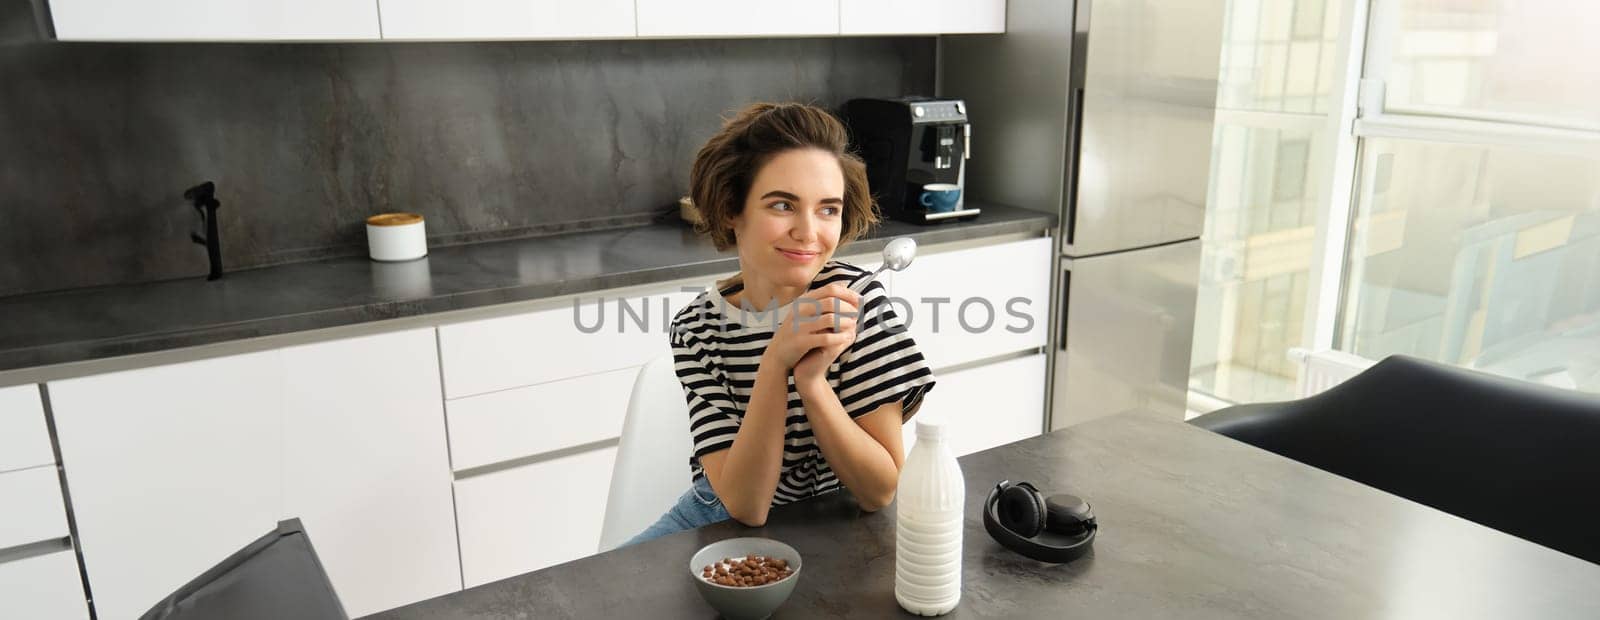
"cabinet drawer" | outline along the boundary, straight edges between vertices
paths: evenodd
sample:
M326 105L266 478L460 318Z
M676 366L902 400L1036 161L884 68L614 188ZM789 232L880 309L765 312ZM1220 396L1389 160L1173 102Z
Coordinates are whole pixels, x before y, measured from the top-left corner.
M619 437L638 367L631 368L458 399L446 403L453 469L457 471Z
M30 384L0 389L0 472L16 470L55 463L37 386Z
M1044 426L1045 353L1029 356L939 375L935 388L926 395L923 406L913 420L926 416L936 417L949 424L951 449L958 457L1041 434ZM915 441L915 421L905 424L903 437L907 454Z
M4 507L4 516L0 523L0 548L10 547L65 537L69 535L57 471L53 465L0 474L0 507Z
M908 331L932 367L937 369L1046 345L1050 283L1052 275L1051 239L1038 238L981 247L935 253L918 257L911 267L895 275L894 295L911 303Z
M676 310L695 296L689 293L664 291L659 293L629 295L622 297L603 292L579 296L576 312L572 301L561 307L523 314L440 326L438 330L446 399L462 397L642 365L653 357L671 354L667 326ZM645 324L641 329L636 317L642 317Z
M464 587L472 587L594 554L598 547L617 448L605 448L455 481L455 486Z
M11 562L0 563L0 618L69 620L88 619L87 605L75 555L71 549L64 550Z

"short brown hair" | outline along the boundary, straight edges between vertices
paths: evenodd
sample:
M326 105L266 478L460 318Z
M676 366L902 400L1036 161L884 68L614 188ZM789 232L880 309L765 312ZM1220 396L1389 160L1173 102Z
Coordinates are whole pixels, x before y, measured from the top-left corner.
M839 244L855 240L879 221L878 210L869 190L864 162L848 150L848 135L842 123L826 110L803 103L756 103L745 108L724 123L721 129L699 150L691 170L690 195L702 218L696 232L709 236L719 252L737 245L731 222L742 211L754 177L759 169L778 153L796 148L816 148L833 154L838 160L846 184Z

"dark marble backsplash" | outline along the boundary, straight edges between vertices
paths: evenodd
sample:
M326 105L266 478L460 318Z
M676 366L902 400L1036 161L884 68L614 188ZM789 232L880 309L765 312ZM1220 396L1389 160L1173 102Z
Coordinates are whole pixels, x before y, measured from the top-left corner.
M934 71L933 38L895 38L451 43L270 44L89 44L46 41L37 34L31 0L0 1L0 295L205 275L205 250L187 239L198 217L180 196L185 188L208 179L217 183L225 265L231 270L333 255L364 253L364 217L386 211L422 212L434 243L646 221L685 192L690 158L727 111L758 100L803 100L834 107L850 97L932 92Z

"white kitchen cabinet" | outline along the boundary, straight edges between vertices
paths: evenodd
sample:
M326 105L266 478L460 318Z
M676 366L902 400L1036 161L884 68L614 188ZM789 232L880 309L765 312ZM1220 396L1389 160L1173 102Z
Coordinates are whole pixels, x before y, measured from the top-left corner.
M49 5L57 38L66 41L116 40L127 41L328 40L375 40L379 38L378 3L374 0L140 0L50 0Z
M624 369L453 400L447 404L449 432L453 469L459 471L619 437L638 367Z
M0 618L17 619L83 620L88 618L88 607L74 552L70 548L0 564ZM101 617L111 618L102 612Z
M55 462L37 385L29 384L0 389L0 473L51 464Z
M959 34L964 33L1005 33L1006 0L839 0L839 14L840 34L847 35Z
M1005 32L1005 0L788 0L599 0L592 2L560 2L556 0L478 0L468 3L447 3L428 0L148 0L140 3L109 0L51 0L50 7L57 38L66 41L305 41L388 40L511 40L658 37L744 37L964 33Z
M893 296L906 300L912 307L908 331L934 370L1046 345L1050 279L1052 271L1050 238L1042 237L986 246L931 253L919 256L911 267L895 275ZM894 309L900 313L905 306L897 304Z
M637 0L638 35L642 37L708 37L837 35L839 31L839 0Z
M463 575L467 588L591 555L598 547L617 448L609 447L461 479L455 482Z
M51 382L48 386L66 478L71 492L79 543L99 618L135 618L177 588L274 527L281 518L283 371L280 353L270 351Z
M667 328L675 312L696 295L675 288L623 295L608 291L583 294L554 308L509 316L439 326L439 342L446 398L457 398L643 365L647 360L671 353Z
M300 517L346 611L354 618L460 589L459 558L456 545L454 511L434 329L426 328L291 347L281 350L286 374L283 416L283 518Z
M100 617L135 618L160 599L288 518L300 517L348 613L365 615L460 588L449 468L434 333L427 328L52 382L49 388L86 571Z
M549 39L630 38L635 35L634 1L630 0L585 0L581 2L558 0L476 0L464 3L442 2L438 0L378 0L381 7L382 33L385 40Z
M946 34L989 33L1006 33L1006 0L939 0L938 5L940 13L940 32Z
M937 375L937 384L926 396L921 409L902 430L907 454L915 442L915 420L924 416L945 421L952 450L958 457L1041 434L1044 422L1045 372L1045 353L1033 355Z
M50 0L49 5L56 35L62 41L314 41L385 40L511 40L658 37L736 37L988 33L1005 32L1005 0L602 0L566 3L556 0L476 0L462 4L430 0L145 0L137 3L118 0Z
M68 537L69 531L65 515L65 508L56 468L51 465L0 474L0 507L4 507L0 517L0 549Z

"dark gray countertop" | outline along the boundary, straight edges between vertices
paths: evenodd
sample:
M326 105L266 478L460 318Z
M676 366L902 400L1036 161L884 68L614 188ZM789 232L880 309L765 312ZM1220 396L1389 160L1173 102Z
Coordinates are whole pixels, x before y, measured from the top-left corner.
M962 600L948 618L1600 618L1600 565L1592 564L1174 420L1138 413L1103 419L961 458L967 491ZM369 616L380 619L645 618L709 618L715 614L699 597L687 571L687 561L702 545L749 534L773 538L794 546L805 565L792 597L772 618L861 618L914 617L900 610L893 597L894 510L863 514L845 491L775 508L765 528L745 528L730 520ZM978 509L993 483L1006 479L1031 481L1047 492L1075 492L1089 501L1102 528L1090 555L1066 566L1030 561L997 545L984 532Z
M737 256L719 252L684 226L674 223L434 248L426 258L408 263L382 264L360 257L337 258L234 272L213 283L198 278L7 297L0 301L0 371L98 359L515 302L736 271ZM867 238L840 248L837 255L876 251L892 236L911 235L924 245L1046 230L1055 224L1049 214L987 203L976 220L924 226L888 220Z

